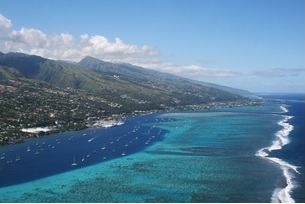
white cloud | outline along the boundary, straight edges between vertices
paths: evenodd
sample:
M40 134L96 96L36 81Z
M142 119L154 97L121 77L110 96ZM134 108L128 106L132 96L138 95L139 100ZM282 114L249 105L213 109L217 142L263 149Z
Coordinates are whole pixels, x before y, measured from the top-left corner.
M11 30L5 38L0 48L4 51L13 51L24 52L30 54L39 55L48 58L75 61L79 61L87 55L108 61L115 62L126 62L128 63L139 60L143 58L151 58L159 55L158 51L152 47L147 45L141 46L124 43L120 38L115 38L114 42L109 41L106 37L99 35L90 36L87 34L80 35L79 39L75 39L71 34L65 33L49 35L39 30L32 28L24 28L24 27L19 30Z
M88 34L84 34L80 36L81 40L85 40L88 39Z
M120 38L115 38L114 42L109 41L106 37L99 35L90 36L87 34L83 34L77 39L72 35L68 33L54 34L47 34L35 28L25 28L23 27L19 30L12 30L10 29L12 25L10 20L0 14L0 34L6 32L6 34L1 36L0 47L1 51L14 52L26 52L24 53L39 55L48 58L74 61L78 61L88 55L107 61L116 62L127 62L136 61L142 59L154 57L159 55L159 52L151 46L145 45L141 46L124 43Z
M177 75L194 79L200 79L208 77L231 77L244 75L248 75L248 73L242 72L235 72L227 69L209 68L204 67L196 65L192 65L184 66L166 62L162 62L156 59L155 60L140 62L133 62L132 64L164 72L171 73Z
M160 59L160 54L158 50L148 45L135 45L126 43L118 37L114 39L114 43L104 36L98 35L91 36L87 34L82 34L77 38L68 33L52 34L47 34L37 29L23 27L19 30L11 30L12 24L10 20L0 14L0 50L6 52L22 52L41 56L47 58L58 60L67 60L77 62L86 56L90 56L107 61L122 63L128 63L156 70L194 79L201 79L215 77L221 78L225 77L248 76L271 77L275 77L294 76L299 75L302 71L304 74L304 69L273 69L261 71L245 72L238 72L227 69L211 68L195 65L184 66L162 61Z
M69 33L65 33L49 35L39 30L32 28L24 28L24 27L19 30L11 30L5 39L5 41L1 47L2 51L15 51L42 56L48 58L74 61L78 61L87 56L92 56L107 61L122 63L128 63L156 70L170 73L186 77L194 78L211 77L229 77L237 74L229 70L208 68L204 68L196 65L184 66L166 62L162 62L157 58L160 56L159 51L152 47L147 45L142 46L129 44L126 43L118 37L114 39L114 42L109 41L105 36L98 35L90 36L87 34L83 34L77 39ZM2 21L6 23L5 29L8 30L11 25L10 20L2 16Z
M9 33L6 39L5 48L6 49L11 49L22 48L35 47L39 47L46 48L50 46L50 43L48 39L46 34L40 31L41 30L31 29L22 28L18 31L14 30Z
M60 33L60 38L63 43L62 45L68 48L70 48L74 46L74 37L70 34L62 33L61 35Z
M5 31L7 30L12 26L11 21L12 20L10 20L5 17L0 13L0 33Z

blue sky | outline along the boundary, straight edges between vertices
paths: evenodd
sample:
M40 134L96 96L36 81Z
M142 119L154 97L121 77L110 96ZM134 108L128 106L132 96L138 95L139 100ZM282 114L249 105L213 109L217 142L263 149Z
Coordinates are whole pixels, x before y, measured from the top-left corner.
M0 51L5 52L16 51L39 55L49 58L78 61L86 55L90 55L106 61L117 62L125 62L194 79L248 90L254 92L304 92L304 0L106 0L42 0L0 0Z

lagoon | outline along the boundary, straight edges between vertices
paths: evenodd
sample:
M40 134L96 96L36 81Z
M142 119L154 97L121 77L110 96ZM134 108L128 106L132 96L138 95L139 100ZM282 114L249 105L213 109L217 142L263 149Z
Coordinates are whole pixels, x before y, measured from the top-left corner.
M282 104L270 104L262 107L242 107L205 111L179 112L149 115L127 119L124 125L107 129L89 129L84 131L64 133L41 138L31 139L23 144L1 147L1 152L10 155L11 163L6 163L1 159L1 183L0 194L2 202L268 202L275 201L276 190L285 188L285 178L281 166L273 162L257 156L257 152L263 148L271 146L277 138L275 134L283 128L278 123L288 114L295 114L295 118L285 121L295 126L288 137L290 141L286 146L295 145L298 138L301 130L297 124L302 122L299 117L293 111L293 104L286 107L288 112L284 114L281 108ZM296 155L289 149L290 159L287 155L287 149L283 148L285 157L281 156L280 151L271 154L298 167L299 175L289 172L294 175L293 183L297 186L292 189L291 195L295 202L304 202L302 179L304 172L304 163L299 160L290 160ZM42 148L39 155L35 155L37 147ZM16 161L16 154L20 156L21 161ZM75 158L77 165L72 167ZM27 152L29 146L31 151Z

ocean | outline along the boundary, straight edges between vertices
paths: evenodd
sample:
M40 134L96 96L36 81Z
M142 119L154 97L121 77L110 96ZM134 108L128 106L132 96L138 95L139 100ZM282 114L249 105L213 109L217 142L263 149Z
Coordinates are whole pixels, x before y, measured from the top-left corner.
M69 132L43 137L29 139L25 143L0 147L0 202L218 202L305 202L304 161L304 94L260 95L266 99L278 99L269 102L259 107L243 107L225 108L206 111L173 112L153 114L126 119L123 125L110 128L90 129L74 132Z

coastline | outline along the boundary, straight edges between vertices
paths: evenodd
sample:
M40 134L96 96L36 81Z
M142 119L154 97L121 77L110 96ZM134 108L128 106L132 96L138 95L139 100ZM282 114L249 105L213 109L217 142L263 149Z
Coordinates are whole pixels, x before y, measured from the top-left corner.
M294 127L287 122L294 117L292 116L287 116L283 115L284 118L277 123L283 128L275 133L276 138L269 147L265 147L259 150L256 154L256 156L274 163L278 165L282 169L283 175L285 179L285 186L281 187L277 187L274 191L273 196L272 194L271 202L276 203L282 202L283 203L293 203L295 202L291 195L292 192L295 187L293 179L293 173L301 174L297 169L301 167L292 165L278 158L269 156L272 151L282 149L285 145L289 144L290 141L288 137L290 133ZM281 113L287 113L288 109L283 105L281 105L280 108L283 112Z
M164 113L174 111L181 111L204 110L209 110L221 108L228 108L246 106L262 106L264 103L264 101L258 100L242 100L244 101L222 102L215 102L207 104L190 105L173 107L169 108L170 109L158 110L154 109L154 110L139 111L135 110L129 114L123 113L119 114L115 114L107 117L109 121L110 120L115 120L122 121L123 119L135 117L149 114L158 113ZM60 129L61 125L56 123L57 127L54 127L51 125L44 127L31 127L19 129L19 133L27 133L26 130L28 129L33 132L27 132L30 134L23 136L21 136L15 139L9 138L7 139L13 139L8 142L4 142L3 140L0 140L0 146L11 145L13 144L24 143L26 139L29 139L37 137L47 136L59 133L84 130L90 128L95 128L104 127L103 122L97 122L95 127L93 122L93 124L88 126L88 119L83 125L72 127L68 129ZM105 128L112 127L111 125L105 125ZM21 130L23 129L26 131Z
M209 125L221 118L217 126L222 125L229 130L234 124L256 117L255 112L251 117L244 114L223 112L218 112L182 112L183 119L172 117L166 113L159 116L145 117L142 119L151 118L140 129L147 127L147 129L156 128L155 133L159 133L156 129L163 128L170 130L163 140L148 146L144 145L145 149L135 154L131 154L127 151L125 156L120 156L120 159L103 162L80 169L71 168L71 171L14 186L3 187L0 191L0 195L9 195L3 200L9 202L13 201L40 202L157 202L218 202L238 202L241 198L234 194L239 192L245 201L267 202L272 194L272 184L268 183L268 189L260 188L258 192L249 193L249 182L243 182L245 177L251 182L256 182L256 178L261 176L265 179L278 168L276 166L266 170L264 162L259 162L259 168L255 168L259 159L252 154L253 150L244 149L248 154L235 154L236 147L240 145L240 140L230 143L237 133L240 139L246 133L240 133L239 130L229 131L227 143L222 139L206 133L212 129L203 134L196 134L207 128L200 128L197 132L193 132L195 127L206 122L212 122L205 127L213 127ZM189 119L190 114L206 121L202 123L196 119ZM229 122L230 126L226 126L229 121L225 119L232 116L238 117ZM216 143L205 144L209 138L214 138ZM252 132L258 124L254 122L251 130L241 129ZM217 189L222 188L223 192L220 197ZM224 141L223 146L219 146L217 141ZM248 136L252 141L257 140L253 136ZM87 134L86 139L96 136ZM249 142L246 146L251 147L253 142ZM250 170L249 175L241 173ZM244 162L246 158L253 162ZM240 191L236 191L244 188L246 192ZM75 153L70 156L71 162ZM93 144L85 140L85 144ZM72 134L65 136L69 139ZM217 120L210 120L212 116ZM135 126L131 125L129 131ZM239 117L243 120L235 120ZM134 124L138 124L135 118ZM33 141L34 146L37 141ZM271 178L276 177L272 174ZM76 161L80 164L80 160ZM232 182L236 184L232 186Z
M17 195L21 195L22 199L32 202L60 201L75 202L133 202L153 201L159 197L165 199L158 202L167 202L165 198L178 202L192 201L197 202L233 202L243 198L247 202L280 202L279 196L287 196L295 183L293 179L289 180L290 176L295 173L291 164L282 162L283 168L277 163L282 161L278 159L272 160L255 156L256 151L264 146L262 153L267 153L271 157L272 155L268 148L277 143L272 142L273 138L279 140L278 133L283 134L284 127L288 128L289 119L278 112L280 105L275 103L274 108L241 107L230 111L230 108L216 111L166 113L159 116L144 116L143 120L146 124L141 127L169 128L170 132L165 137L162 142L150 145L142 151L132 155L127 150L126 155L117 160L109 160L81 169L77 169L50 177L46 177L35 181L15 186L11 186L1 189L1 194L12 193L6 201L18 200ZM97 131L94 136L87 132L87 136L82 136L84 132L65 135L67 139L80 137L84 138L84 144L98 143L98 137L102 131ZM227 136L221 135L221 131L217 133L208 128L217 127L229 128L238 123L247 124L247 129L242 127L228 132ZM266 109L269 117L276 119L263 124L264 119L257 123L250 118L264 116ZM242 155L234 151L242 143L251 148L254 141L262 141L250 151L248 147L241 150ZM220 196L212 189L223 186L223 191ZM260 123L265 131L253 132ZM225 120L221 123L215 123L220 117L224 119L233 116L230 120ZM135 197L136 193L147 192L147 196ZM72 163L74 153L69 156L68 166ZM230 185L237 179L235 188L225 188ZM170 118L178 116L178 120L166 120L166 114ZM133 135L134 124L127 130ZM80 166L82 153L76 158ZM119 132L114 130L100 129L109 132L115 131L114 136ZM89 142L88 138L96 138L93 142ZM164 185L172 185L171 191ZM241 197L233 197L237 191ZM138 129L137 118L133 119ZM193 127L203 126L196 131ZM257 181L257 177L261 179L268 182ZM249 190L249 183L255 184ZM219 142L224 142L224 146L219 146ZM47 182L51 183L47 186L42 185ZM294 202L293 201L286 198L286 202ZM32 142L34 147L37 139ZM210 143L212 138L216 143ZM152 118L147 122L145 118ZM66 178L70 182L63 182ZM193 121L190 116L195 116ZM130 124L128 119L125 124ZM147 188L154 189L150 192ZM235 120L239 117L243 120ZM270 130L270 124L274 124ZM190 167L192 174L186 173L190 171ZM278 121L278 128L276 124L275 121ZM215 117L216 121L210 118ZM182 117L180 121L179 113ZM275 190L274 185L278 186ZM203 119L199 124L199 120ZM235 191L239 189L245 190Z

